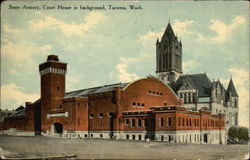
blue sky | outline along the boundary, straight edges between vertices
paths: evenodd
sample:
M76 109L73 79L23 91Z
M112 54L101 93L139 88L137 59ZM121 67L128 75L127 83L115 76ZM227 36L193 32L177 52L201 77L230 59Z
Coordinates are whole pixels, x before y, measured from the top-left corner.
M60 61L68 62L68 70L66 80L66 90L69 91L101 85L120 82L125 82L145 77L150 74L155 76L155 45L156 39L161 37L169 21L183 44L183 73L207 73L211 80L219 78L226 89L231 74L240 97L240 125L248 126L249 100L249 11L248 3L239 1L211 2L194 2L146 1L142 2L138 1L101 1L89 2L83 1L67 2L63 1L25 2L5 1L1 6L2 11L1 18L1 108L13 109L27 101L33 101L40 97L40 78L38 70L38 65L46 60L48 54L58 54ZM100 6L105 5L106 11L98 10L94 11L84 10L48 10L42 9L45 4L49 6L63 5L68 6ZM9 9L9 5L23 7L23 5L32 6L39 6L41 10ZM107 5L118 6L125 6L128 10L109 10ZM128 5L140 5L143 10L130 10Z

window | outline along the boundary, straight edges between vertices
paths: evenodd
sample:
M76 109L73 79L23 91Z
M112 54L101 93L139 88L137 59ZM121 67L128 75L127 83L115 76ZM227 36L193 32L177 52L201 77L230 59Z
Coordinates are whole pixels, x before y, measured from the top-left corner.
M164 119L162 118L160 118L160 126L163 127L164 125Z
M180 98L183 98L183 94L181 92L180 94Z
M183 120L182 126L185 126L185 119L183 117L182 121Z
M188 126L188 119L186 119L186 126Z
M101 139L103 136L101 133L100 135Z
M135 140L135 135L132 135L132 139Z
M171 117L169 117L168 120L168 126L171 126Z
M153 91L153 94L155 94L155 91Z
M140 103L137 103L137 106L140 106Z
M108 116L110 117L114 117L114 113L113 112L109 112Z
M59 86L57 86L57 90L60 90Z
M191 119L189 119L189 126L193 125L191 123Z
M138 127L141 127L142 125L141 119L138 119Z
M135 119L132 119L132 125L131 123L132 127L135 127Z
M94 114L91 113L89 117L92 118L94 118Z
M99 113L99 118L103 118L103 113Z
M144 126L147 127L148 125L148 119L145 119L144 122Z
M151 94L151 90L149 90L150 95Z
M139 135L138 139L141 140L141 135Z
M164 93L160 93L161 97L163 94Z
M134 102L133 101L132 106L136 106L136 103Z
M188 102L187 101L187 96L185 92L184 94L184 103Z
M142 103L142 107L144 107L144 103Z
M126 119L125 122L126 126L130 125L129 124L129 119Z
M181 126L181 118L179 116L178 125Z
M190 104L191 102L191 93L188 93L188 100Z
M159 95L159 92L158 92L155 94Z
M129 135L126 135L126 139L129 139Z
M78 118L78 125L80 125L80 118Z
M168 104L165 102L164 105L165 106Z

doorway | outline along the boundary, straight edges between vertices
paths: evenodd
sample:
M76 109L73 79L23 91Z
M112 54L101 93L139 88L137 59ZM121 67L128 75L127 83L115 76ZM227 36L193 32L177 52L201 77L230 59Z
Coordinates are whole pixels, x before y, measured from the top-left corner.
M61 134L62 134L63 130L63 125L60 123L54 123L54 133Z

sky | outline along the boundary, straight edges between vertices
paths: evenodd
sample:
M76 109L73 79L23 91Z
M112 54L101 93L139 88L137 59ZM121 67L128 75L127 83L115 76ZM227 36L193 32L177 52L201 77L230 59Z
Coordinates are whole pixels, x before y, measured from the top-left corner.
M59 56L60 61L68 63L66 79L66 90L70 91L102 85L123 82L128 82L151 75L155 75L156 63L156 40L161 37L169 21L174 31L182 42L183 50L183 74L206 73L211 80L220 80L226 89L231 75L240 98L239 103L239 123L243 126L248 126L249 122L249 18L249 3L240 1L190 1L186 2L180 1L79 1L72 2L60 1L39 1L28 2L6 1L1 4L1 109L14 109L28 101L32 102L40 98L40 76L38 70L38 65L46 61L47 55L54 54ZM84 10L79 7L86 6L104 6L106 10ZM126 7L126 10L110 10L109 5L116 7ZM58 5L72 7L72 9L57 9ZM143 9L131 10L130 5L139 6ZM42 7L49 7L53 9L48 9Z

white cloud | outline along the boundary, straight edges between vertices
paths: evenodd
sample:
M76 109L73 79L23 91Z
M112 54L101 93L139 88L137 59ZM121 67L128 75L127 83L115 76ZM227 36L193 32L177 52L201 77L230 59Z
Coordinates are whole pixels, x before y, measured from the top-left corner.
M236 88L237 92L239 96L239 124L243 126L248 126L249 124L249 71L245 69L241 68L231 68L227 70L232 76L234 84ZM227 88L229 81L230 80L222 79L221 79L221 81Z
M238 16L233 19L231 24L228 25L224 23L219 20L211 19L212 24L209 28L213 31L215 31L217 35L213 37L211 37L211 40L215 42L221 43L226 41L230 39L232 33L238 29L242 24L245 24L245 18L240 16Z
M105 18L105 17L102 13L98 12L91 12L87 15L85 16L84 21L83 23L79 24L75 24L75 22L69 23L65 23L64 21L60 20L57 19L51 16L45 16L38 12L39 15L43 17L42 18L37 20L33 20L29 21L29 23L32 31L33 30L35 32L42 31L50 29L57 30L61 31L64 35L69 36L75 35L77 36L81 36L99 22Z
M7 25L3 25L3 31L9 33L13 34L14 33L15 34L20 33L24 30L19 29L15 29L13 26L6 24Z
M187 20L181 21L177 19L178 20L175 20L173 25L173 29L176 34L178 34L178 36L184 36L186 34L191 34L194 33L190 30L188 30L188 27L194 23L195 22L191 20Z
M139 77L139 76L134 73L129 73L127 70L129 66L129 63L138 61L137 59L133 58L128 58L120 57L120 63L116 65L116 69L118 70L118 74L117 76L120 82L129 82L133 81L140 78ZM111 72L109 75L109 76L111 80L115 78L116 76L114 72Z
M195 68L197 65L197 61L191 60L187 60L189 61L183 61L182 65L183 69L183 71L187 72L191 72L194 68L195 70Z
M156 39L162 36L164 32L164 28L162 28L162 31L158 32L154 32L150 31L144 35L143 35L138 39L141 41L156 41Z
M16 107L20 105L24 105L24 104L26 101L31 102L33 102L37 100L40 96L39 94L34 93L30 94L22 92L19 87L14 84L7 84L9 85L5 85L1 86L1 106L4 107L8 108L12 107ZM9 104L9 102L13 102L12 104L16 105L14 106L8 106Z

